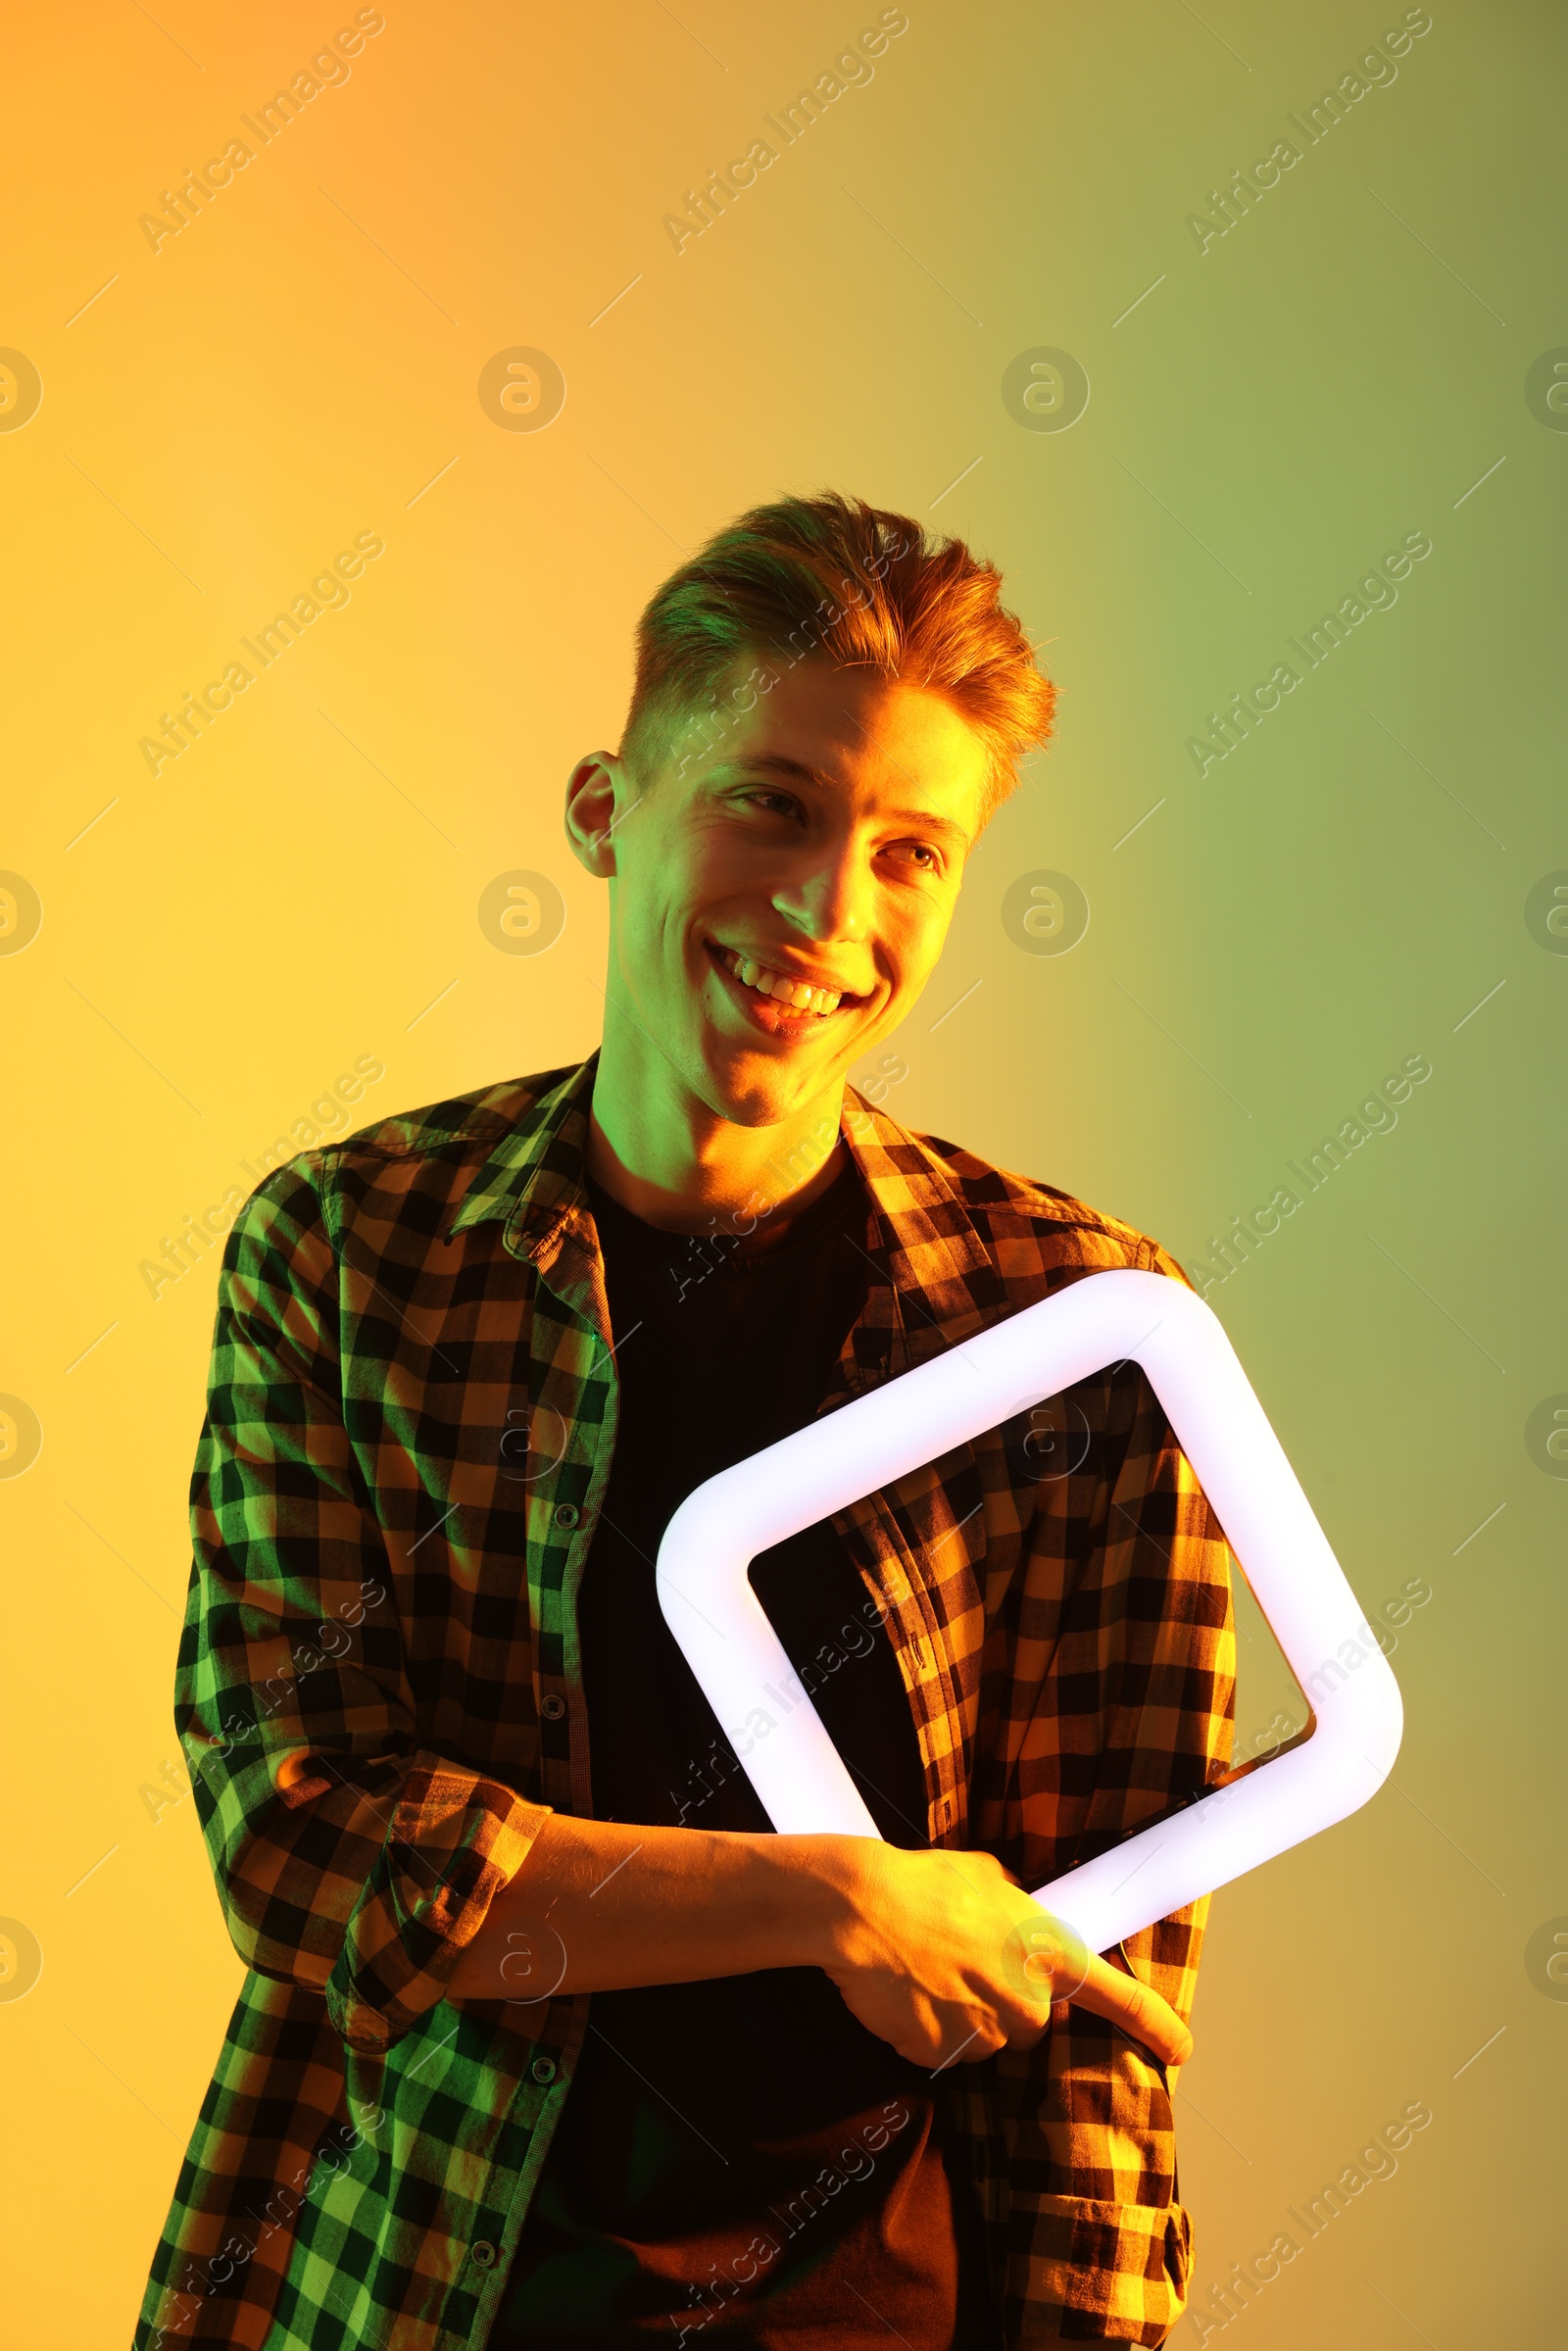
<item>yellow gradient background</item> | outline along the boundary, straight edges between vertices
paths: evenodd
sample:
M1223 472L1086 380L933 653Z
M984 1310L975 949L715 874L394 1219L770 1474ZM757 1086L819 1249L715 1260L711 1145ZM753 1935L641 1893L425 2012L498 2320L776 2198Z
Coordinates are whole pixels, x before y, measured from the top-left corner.
M1211 1298L1365 1606L1427 1584L1394 1655L1408 1719L1394 1785L1352 1821L1219 1894L1178 2112L1200 2304L1411 2101L1434 2120L1232 2325L1253 2351L1491 2350L1552 2338L1568 2004L1544 1969L1540 1932L1568 1923L1560 1798L1565 1479L1526 1427L1568 1384L1563 1329L1561 1053L1568 962L1530 893L1568 864L1560 749L1564 434L1526 377L1568 337L1561 268L1561 14L1532 0L1433 0L1429 31L1221 237L1188 222L1405 13L1364 1L906 8L906 28L711 226L677 251L662 219L830 66L878 9L618 0L591 11L388 6L355 59L179 232L153 248L139 223L356 13L90 0L15 21L2 109L9 240L0 341L39 372L36 414L0 407L5 785L0 865L38 895L41 927L0 899L0 1007L7 1080L0 1390L37 1415L42 1450L1 1485L6 1813L0 1913L42 1947L30 1989L0 1941L0 2033L8 2082L6 2339L34 2351L123 2342L239 1979L177 1760L171 1702L218 1251L152 1295L141 1270L362 1057L384 1070L334 1128L587 1053L599 1035L605 900L565 852L559 803L573 759L619 738L636 612L663 573L744 505L831 484L959 533L993 559L1060 690L1058 734L975 854L944 965L900 1037L887 1108L1141 1225L1192 1265L1409 1055L1433 1074ZM1239 747L1200 775L1187 742L1411 532L1433 551ZM183 754L152 771L137 745L364 532L385 550ZM1000 912L1010 884L1042 868L1072 876L1092 914L1070 954L1021 953ZM567 920L547 954L502 954L477 916L486 886L517 868L554 880ZM1025 430L1001 392L1009 363L1040 346L1071 353L1092 390L1070 430ZM487 362L519 346L550 355L567 397L547 430L503 430L477 391ZM1291 1681L1245 1603L1239 1746L1294 1703Z

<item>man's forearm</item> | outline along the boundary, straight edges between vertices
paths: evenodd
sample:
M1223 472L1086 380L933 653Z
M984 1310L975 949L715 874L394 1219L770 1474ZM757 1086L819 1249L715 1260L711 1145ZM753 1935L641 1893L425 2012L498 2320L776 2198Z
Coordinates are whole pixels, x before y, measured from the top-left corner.
M1168 2063L1186 2061L1192 2036L1161 1996L1099 1956L1073 1951L1072 1932L1050 1920L989 1852L906 1851L873 1837L732 1833L597 1821L552 1813L447 1981L452 1998L533 2002L557 1995L717 1979L776 1968L820 1966L860 2023L913 2061L949 2060L961 2050L978 2060L1012 2039L1028 2046L1049 2025L1054 1991L1115 2021Z
M557 1812L548 1820L514 1878L497 1894L477 1935L460 1959L448 1985L453 1998L525 2000L554 1994L703 1980L779 1967L822 1964L832 1956L834 1920L840 1908L841 1838L718 1832L596 1821Z

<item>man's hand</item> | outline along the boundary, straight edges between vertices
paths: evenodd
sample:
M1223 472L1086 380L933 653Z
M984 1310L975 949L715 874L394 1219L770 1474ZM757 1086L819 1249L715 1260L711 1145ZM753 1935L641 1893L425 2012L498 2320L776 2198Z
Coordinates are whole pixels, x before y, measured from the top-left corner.
M1048 2030L1054 2004L1073 2000L1110 2021L1167 2064L1185 2063L1193 2047L1191 2033L1159 1993L1084 1948L1068 1929L1041 1908L992 1855L984 1852L914 1852L869 1840L838 1838L823 1863L842 1899L830 1955L821 1962L857 2019L907 2058L933 2068L987 2057L1005 2044L1031 2047Z

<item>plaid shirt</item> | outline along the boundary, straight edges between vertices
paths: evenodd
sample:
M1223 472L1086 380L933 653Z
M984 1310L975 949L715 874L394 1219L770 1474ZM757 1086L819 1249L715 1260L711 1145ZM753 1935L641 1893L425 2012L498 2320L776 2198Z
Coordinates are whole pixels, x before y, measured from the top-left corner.
M586 2033L590 1994L521 2005L444 1998L451 1970L552 1810L592 1813L574 1601L609 1475L618 1402L601 1258L581 1178L596 1057L392 1119L274 1169L241 1209L223 1254L209 1396L192 1482L194 1562L176 1670L175 1718L227 1927L248 1971L178 2180L133 2338L137 2351L200 2342L259 2351L440 2351L484 2344ZM1221 1532L1139 1367L1124 1362L1071 1389L1056 1451L1025 1412L834 1518L895 1644L924 1765L931 1844L990 1849L1033 1887L1216 1781L1231 1757L1234 1653L1228 1554ZM993 2296L1009 2347L1042 2332L1158 2345L1183 2310L1191 2262L1166 2071L1108 2024L1076 2005L1037 2043L938 2075L986 2225ZM828 1410L1091 1271L1132 1265L1186 1279L1160 1246L1066 1196L898 1123L850 1091L842 1130L868 1192L869 1291L821 1408ZM1207 1897L1121 1946L1129 1967L1191 2015Z

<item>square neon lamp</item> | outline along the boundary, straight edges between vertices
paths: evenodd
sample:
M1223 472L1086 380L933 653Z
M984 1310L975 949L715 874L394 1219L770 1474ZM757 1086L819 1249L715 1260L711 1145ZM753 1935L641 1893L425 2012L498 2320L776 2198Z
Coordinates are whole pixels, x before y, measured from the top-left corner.
M1360 1631L1364 1616L1215 1314L1185 1285L1160 1274L1121 1269L1090 1274L713 1477L692 1493L672 1516L658 1553L657 1586L663 1616L720 1724L732 1739L767 1685L794 1670L748 1578L757 1554L1102 1369L1131 1359L1140 1363L1301 1688ZM1400 1692L1378 1650L1320 1700L1310 1736L1267 1762L1248 1764L1184 1809L1034 1891L1033 1898L1099 1953L1348 1816L1373 1795L1392 1768L1403 1730ZM742 1766L777 1833L880 1834L813 1706L804 1697L765 1739L753 1742Z

